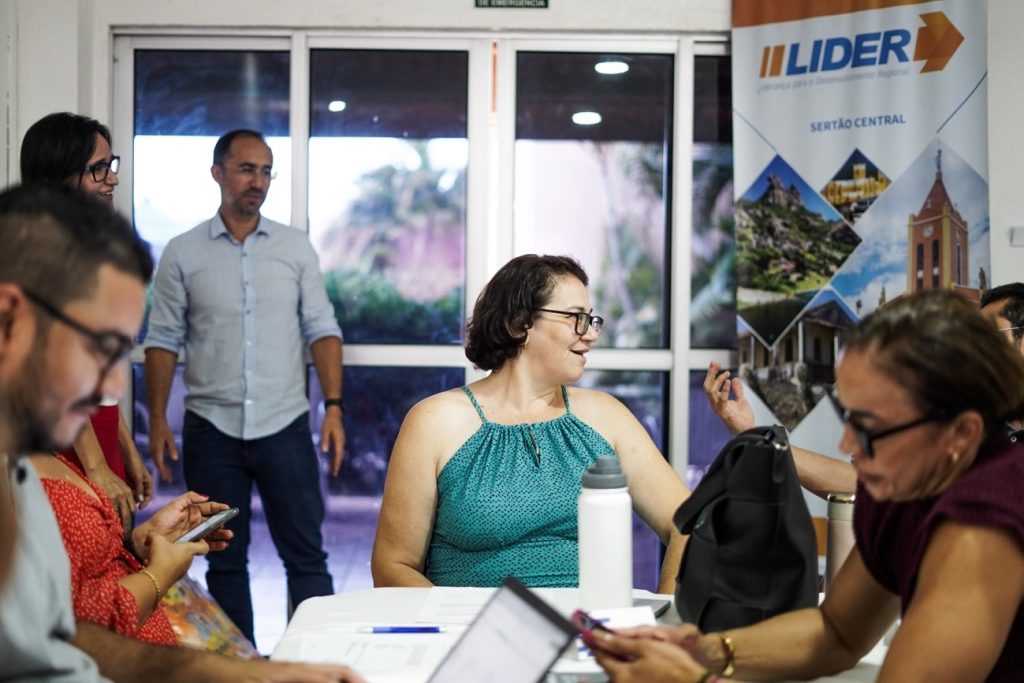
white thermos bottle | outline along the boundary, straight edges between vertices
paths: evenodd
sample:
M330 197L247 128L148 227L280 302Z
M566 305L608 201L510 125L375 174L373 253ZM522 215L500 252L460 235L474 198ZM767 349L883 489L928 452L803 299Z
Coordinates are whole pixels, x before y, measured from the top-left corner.
M828 592L839 569L845 561L855 543L852 521L853 517L854 499L854 493L830 493L827 497L827 533L826 566L824 590Z
M610 456L600 456L582 476L582 488L578 503L579 569L580 606L585 609L632 607L632 507L626 478L617 459Z

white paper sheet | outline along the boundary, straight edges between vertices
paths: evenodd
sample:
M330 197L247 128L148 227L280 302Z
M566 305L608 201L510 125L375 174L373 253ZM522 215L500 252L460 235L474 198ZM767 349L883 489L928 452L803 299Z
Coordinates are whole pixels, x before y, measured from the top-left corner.
M432 587L415 620L420 623L441 624L468 624L472 622L482 607L490 599L495 589L489 588L442 587Z
M348 665L369 678L380 675L400 672L421 671L428 673L435 668L457 639L459 633L425 634L366 634L328 631L314 634L303 634L300 639L298 660L311 663L327 663Z

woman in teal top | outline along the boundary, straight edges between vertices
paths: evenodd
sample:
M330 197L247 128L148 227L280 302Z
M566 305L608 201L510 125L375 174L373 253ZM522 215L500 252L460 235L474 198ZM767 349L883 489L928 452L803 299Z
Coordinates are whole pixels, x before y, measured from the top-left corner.
M592 314L585 271L569 257L525 255L508 262L483 289L467 327L466 357L490 375L470 385L431 396L414 406L406 417L392 453L372 559L372 570L376 586L454 585L495 586L510 574L533 586L575 586L578 582L576 505L583 471L600 455L617 455L628 477L634 508L668 546L659 588L672 593L683 540L672 523L673 512L690 493L631 412L615 398L603 392L565 386L580 380L590 348L597 339L604 320Z

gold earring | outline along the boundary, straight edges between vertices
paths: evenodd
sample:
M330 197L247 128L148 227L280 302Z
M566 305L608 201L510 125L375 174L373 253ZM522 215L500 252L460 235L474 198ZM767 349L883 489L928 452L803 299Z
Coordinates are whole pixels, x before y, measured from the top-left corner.
M950 455L950 460L952 464L956 464L960 458L960 454L958 450L954 450Z

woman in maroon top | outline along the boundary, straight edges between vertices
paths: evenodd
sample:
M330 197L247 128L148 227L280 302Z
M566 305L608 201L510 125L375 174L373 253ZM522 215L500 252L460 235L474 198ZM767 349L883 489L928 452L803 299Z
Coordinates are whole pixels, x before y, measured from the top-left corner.
M754 681L817 677L851 668L875 645L898 615L903 620L888 650L877 681L996 682L1024 680L1024 445L1009 443L1004 423L1024 416L1024 359L968 301L947 290L931 290L900 298L864 319L848 339L838 366L834 402L846 427L839 447L850 456L859 476L854 518L856 545L820 607L792 612L751 627L703 635L693 626L634 629L621 636L597 635L597 659L617 681L714 681L721 674Z

